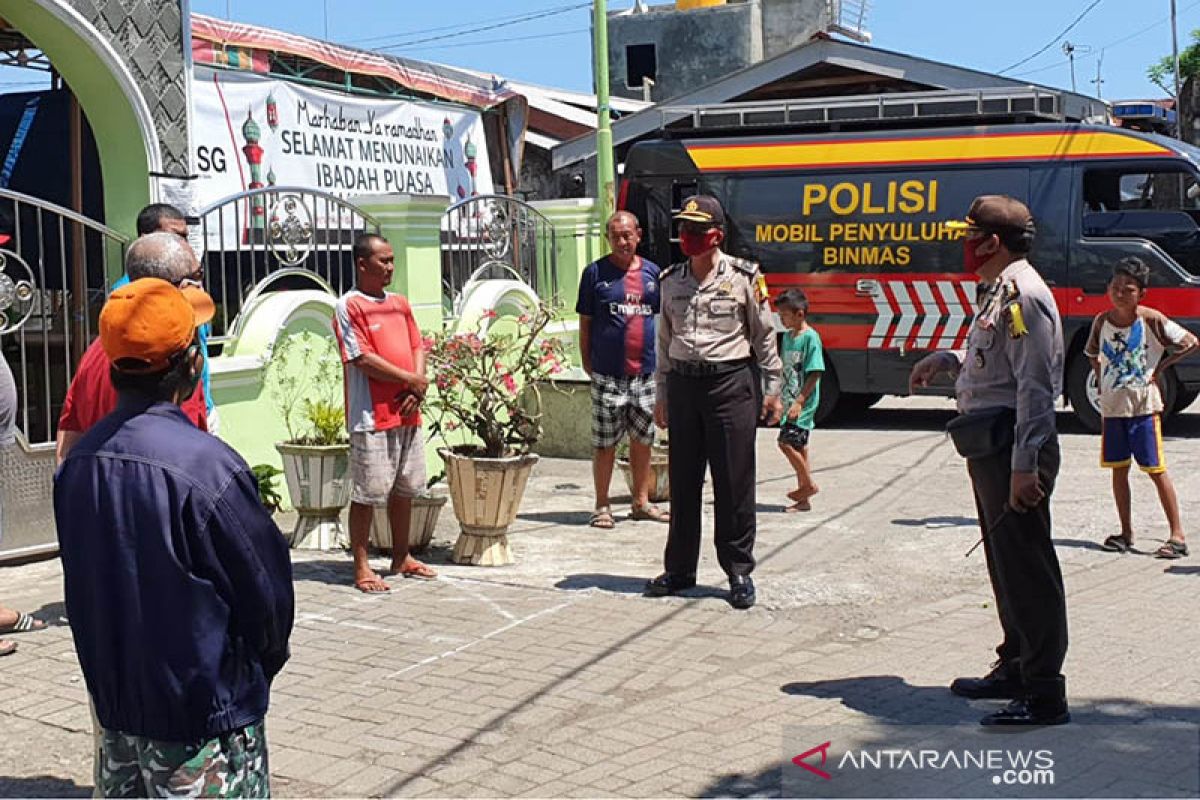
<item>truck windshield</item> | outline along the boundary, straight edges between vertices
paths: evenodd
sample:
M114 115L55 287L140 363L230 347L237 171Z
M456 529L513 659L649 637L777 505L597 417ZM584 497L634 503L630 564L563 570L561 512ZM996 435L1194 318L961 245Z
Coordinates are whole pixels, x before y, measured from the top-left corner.
M1089 169L1084 172L1083 234L1095 238L1143 238L1154 242L1191 274L1200 276L1200 185L1193 171L1182 165L1171 165Z

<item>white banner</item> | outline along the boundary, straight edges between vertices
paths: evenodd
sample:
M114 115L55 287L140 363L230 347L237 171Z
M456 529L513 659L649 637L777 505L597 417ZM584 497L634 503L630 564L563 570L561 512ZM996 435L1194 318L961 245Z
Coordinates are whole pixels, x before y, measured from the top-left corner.
M317 189L343 197L366 194L446 195L456 200L493 191L482 119L478 112L429 103L360 97L311 88L257 74L194 68L192 145L198 178L195 189L197 207L203 208L223 198L253 188L275 185Z

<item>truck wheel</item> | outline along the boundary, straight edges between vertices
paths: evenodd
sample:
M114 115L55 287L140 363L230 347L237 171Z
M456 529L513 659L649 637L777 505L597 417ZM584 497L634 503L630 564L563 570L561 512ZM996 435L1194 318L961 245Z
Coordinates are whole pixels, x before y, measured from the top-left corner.
M839 402L843 396L840 390L840 385L835 370L827 358L826 368L822 375L820 382L820 397L814 420L819 425L830 419L839 411Z
M1176 396L1175 402L1171 410L1171 414L1176 414L1181 413L1193 404L1200 395L1200 389L1186 390L1180 388Z
M1066 392L1076 417L1088 432L1097 433L1101 430L1101 419L1098 400L1098 389L1091 363L1081 351L1072 360L1067 371L1066 380Z
M862 413L876 404L882 399L883 395L879 393L842 393L837 408L837 413L850 415Z

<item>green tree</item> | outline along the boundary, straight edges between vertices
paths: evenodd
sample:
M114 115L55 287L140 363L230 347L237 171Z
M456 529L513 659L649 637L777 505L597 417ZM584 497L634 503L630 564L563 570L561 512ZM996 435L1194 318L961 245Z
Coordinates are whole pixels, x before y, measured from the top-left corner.
M1193 30L1190 35L1192 43L1179 53L1180 67L1180 79L1181 83L1191 78L1200 76L1200 30ZM1174 95L1174 64L1171 56L1165 56L1147 69L1147 78L1170 95Z

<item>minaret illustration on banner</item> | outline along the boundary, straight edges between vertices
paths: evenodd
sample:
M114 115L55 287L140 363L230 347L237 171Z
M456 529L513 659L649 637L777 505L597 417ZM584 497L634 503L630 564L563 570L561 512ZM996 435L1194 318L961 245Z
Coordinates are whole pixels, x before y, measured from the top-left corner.
M261 129L253 119L252 110L248 109L247 119L242 127L242 133L246 143L242 149L249 164L251 179L249 186L251 190L263 188L261 172L261 165L264 152L258 143L261 138ZM260 194L254 196L252 200L252 221L251 228L255 230L261 230L265 228L265 197Z

